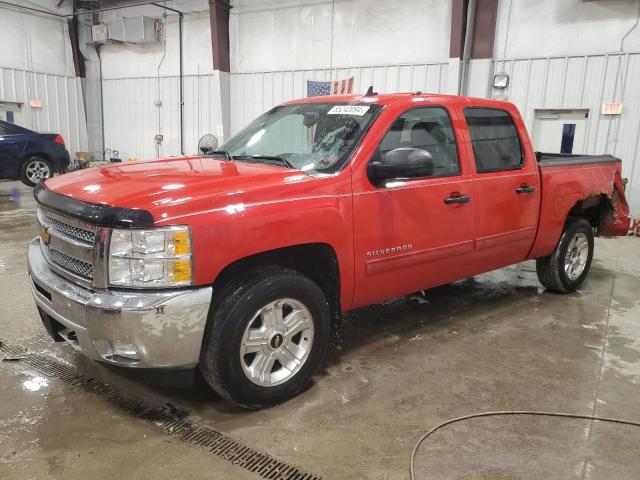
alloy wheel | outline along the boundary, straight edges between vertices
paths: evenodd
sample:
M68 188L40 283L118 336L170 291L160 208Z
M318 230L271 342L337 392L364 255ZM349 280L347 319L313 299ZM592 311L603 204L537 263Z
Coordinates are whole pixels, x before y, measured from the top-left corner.
M243 336L240 351L240 359L243 370L248 379L254 384L265 387L272 387L286 382L298 373L306 361L312 349L314 333L314 324L312 316L308 308L300 301L288 298L283 298L271 302L260 309L249 322Z

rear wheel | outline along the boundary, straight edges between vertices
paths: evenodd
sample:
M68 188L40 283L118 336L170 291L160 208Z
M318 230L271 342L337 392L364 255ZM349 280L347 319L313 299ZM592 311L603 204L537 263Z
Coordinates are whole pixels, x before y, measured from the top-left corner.
M51 163L42 157L34 156L26 159L22 165L20 175L20 180L25 184L32 187L38 183L51 177L53 173L53 169Z
M278 267L267 267L250 273L226 286L220 293L212 309L205 333L200 360L200 368L208 384L227 400L246 408L256 408L286 400L300 393L310 382L314 373L322 363L328 347L331 327L328 303L322 291L313 281L294 271Z
M577 290L586 278L592 261L594 246L594 236L592 227L587 220L573 217L569 220L558 244L553 254L536 260L536 269L539 280L547 289L562 293L567 293Z

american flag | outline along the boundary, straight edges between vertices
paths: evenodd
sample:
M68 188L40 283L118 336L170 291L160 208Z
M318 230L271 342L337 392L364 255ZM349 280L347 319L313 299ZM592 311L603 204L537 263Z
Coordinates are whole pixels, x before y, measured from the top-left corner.
M352 76L345 79L326 82L307 80L307 97L330 95L351 94L353 89L353 83L354 77Z

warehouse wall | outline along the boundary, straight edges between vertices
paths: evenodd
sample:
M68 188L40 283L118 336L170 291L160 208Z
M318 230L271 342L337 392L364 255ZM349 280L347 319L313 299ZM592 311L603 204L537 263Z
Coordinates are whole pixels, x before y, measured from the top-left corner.
M500 0L498 6L498 15L494 48L494 58L516 58L549 57L565 55L586 55L621 51L640 51L640 29L634 28L640 6L639 0L599 0L595 1L573 0ZM623 38L628 32L629 34L622 45Z
M185 86L185 153L195 153L199 137L204 133L212 133L224 140L260 113L281 101L306 94L306 79L327 79L354 74L356 91L365 90L372 83L381 91L392 91L401 88L441 91L448 57L449 4L438 0L395 0L382 9L379 2L356 0L335 2L335 17L332 25L332 2L328 0L278 0L274 2L234 0L230 23L232 72L230 80L231 102L231 131L224 131L225 121L221 95L225 88L225 73L212 71L210 30L208 13L184 16ZM177 16L167 17L165 44L156 46L106 45L101 48L105 123L105 147L118 150L122 159L155 157L154 136L158 133L165 135L160 156L179 155L178 64ZM158 17L161 11L126 9L105 14L103 21L109 23L124 15L131 16L142 13ZM413 9L417 16L408 19L401 7Z
M80 78L75 77L66 20L52 17L22 13L2 8L0 12L0 90L0 102L13 102L23 104L20 119L23 126L38 131L60 133L65 139L69 152L73 152L87 149L87 134ZM30 100L39 99L42 103L42 108L33 108L29 106Z
M449 44L450 2L439 0L389 0L382 2L362 0L321 1L315 0L235 0L231 12L230 26L231 38L231 72L282 71L297 69L307 70L321 68L430 63L444 62L448 60Z
M623 159L623 176L628 177L627 196L634 214L640 216L640 91L637 86L640 75L640 26L636 23L640 13L640 0L604 0L585 2L578 0L506 0L499 3L493 70L497 73L507 73L510 77L510 85L505 91L493 90L492 97L511 100L518 106L531 132L536 109L588 109L587 140L584 151L591 154L610 153ZM623 102L622 115L601 115L602 103Z
M285 101L306 96L306 80L326 81L354 76L353 91L364 93L370 85L374 85L378 93L404 91L445 92L448 63L424 63L408 65L385 65L345 68L277 71L273 72L231 73L231 131L235 133L260 114L274 106Z
M345 0L340 2L309 0L279 0L268 2L256 0L238 0L233 3L230 22L231 48L231 130L233 134L260 113L285 100L306 96L306 81L339 79L354 75L354 92L364 92L372 84L378 92L419 90L431 92L446 92L451 4L440 0L394 0L382 2L373 2L362 0Z
M122 159L147 159L156 157L154 136L160 132L164 137L159 156L180 156L179 62L178 16L170 15L166 19L164 40L162 44L150 46L126 45L105 45L101 47L105 126L105 148L118 150ZM224 131L224 117L221 99L227 94L222 76L229 75L212 69L211 41L208 11L198 14L185 15L183 24L184 80L184 118L185 154L197 154L197 141L203 133L213 133L222 139L230 133ZM105 23L111 23L120 15L133 16L141 13L130 9L106 14L104 18ZM160 18L161 10L156 9L153 13L146 9L145 14Z

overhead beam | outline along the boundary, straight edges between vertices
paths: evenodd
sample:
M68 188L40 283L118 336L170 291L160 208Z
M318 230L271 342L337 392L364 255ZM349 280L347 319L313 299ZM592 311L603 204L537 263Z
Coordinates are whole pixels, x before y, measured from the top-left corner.
M451 32L450 37L450 58L462 58L465 40L466 29L468 8L468 0L452 0Z
M210 25L212 53L213 69L226 72L230 72L229 35L229 19L231 6L228 0L209 0Z
M471 59L487 59L493 57L493 47L494 43L497 14L498 0L477 0L476 4L473 29L473 40L471 50Z
M85 61L80 49L78 26L78 16L74 16L67 20L68 24L68 32L70 40L73 61L74 65L75 75L77 77L85 78L86 69L85 68ZM76 10L76 3L74 0L74 14Z

